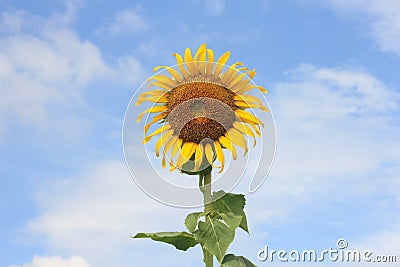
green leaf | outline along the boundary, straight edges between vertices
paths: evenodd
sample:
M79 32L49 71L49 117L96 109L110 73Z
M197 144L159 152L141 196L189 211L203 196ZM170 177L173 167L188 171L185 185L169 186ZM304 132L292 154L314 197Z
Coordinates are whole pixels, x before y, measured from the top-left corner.
M188 214L188 215L185 220L185 225L190 232L193 233L196 229L199 219L199 218L202 214L202 212L194 212L196 213L192 213Z
M178 249L181 250L186 251L188 248L193 247L198 244L198 243L194 237L193 234L185 232L159 232L155 233L139 233L132 237L135 238L151 238L152 240L167 243L173 245Z
M258 267L255 265L250 261L244 257L242 256L237 256L233 254L227 254L224 258L222 263L221 266L224 267Z
M198 225L198 229L194 232L194 236L197 242L201 244L203 248L210 252L211 254L215 255L219 262L221 263L226 252L229 246L232 242L234 238L235 234L235 229L230 227L226 224L216 219L209 216L206 216L205 222L200 221Z
M234 229L238 228L242 220L242 216L238 215L236 215L231 212L224 213L216 212L227 225L233 229Z
M213 193L214 206L214 210L222 213L226 213L230 212L237 216L241 216L242 218L239 227L248 233L249 233L246 216L244 211L244 207L246 202L244 195L240 194L227 193L221 190Z

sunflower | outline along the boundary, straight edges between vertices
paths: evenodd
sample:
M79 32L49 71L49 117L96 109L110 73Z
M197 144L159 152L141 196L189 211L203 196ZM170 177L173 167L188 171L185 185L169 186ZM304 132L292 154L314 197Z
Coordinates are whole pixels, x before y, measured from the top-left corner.
M224 67L230 56L230 51L226 52L215 61L213 50L206 48L206 44L202 44L193 56L190 49L186 48L183 58L179 53L173 54L177 62L177 68L162 66L154 67L154 72L164 69L168 75L155 74L148 81L149 90L140 95L135 105L139 105L145 101L154 102L153 106L140 114L137 119L138 123L146 113L155 114L152 118L144 127L144 135L143 144L147 143L152 137L160 135L155 147L155 155L159 158L162 147L162 165L165 169L168 161L171 171L178 169L195 173L212 166L223 171L225 162L224 149L229 150L232 154L233 159L237 159L237 146L243 148L245 156L248 150L245 136L253 137L253 145L256 146L256 136L260 137L260 126L264 126L260 120L246 109L257 108L263 111L267 111L267 109L258 98L247 93L253 89L257 89L264 93L268 93L263 87L254 85L250 80L256 75L255 70L249 70L240 62L236 62L224 70ZM150 134L147 134L150 126L158 122L161 126Z

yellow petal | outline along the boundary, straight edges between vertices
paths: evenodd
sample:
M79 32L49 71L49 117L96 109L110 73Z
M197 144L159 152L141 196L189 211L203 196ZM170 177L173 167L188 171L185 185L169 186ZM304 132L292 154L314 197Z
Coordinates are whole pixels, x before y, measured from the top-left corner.
M179 154L178 157L176 164L179 169L181 169L183 164L187 162L190 158L195 150L198 144L190 142L185 142L183 145Z
M237 92L248 86L251 80L246 78L245 79L238 81L240 82L235 83L233 82L235 81L231 82L234 83L233 85L231 84L229 87L230 90L234 92Z
M233 64L232 64L224 74L221 79L222 82L227 85L231 81L234 76L238 71L236 68L238 66L243 65L243 63L241 62L237 62Z
M262 93L268 93L266 89L265 91L265 88L261 86L256 86L252 84L250 84L245 87L241 88L237 88L235 91L236 93L241 94L245 93L255 88L259 89Z
M253 70L249 71L249 76L251 80L256 74L256 72L254 68Z
M234 101L235 105L241 108L258 108L263 111L267 112L268 110L267 108L262 105L254 104L255 103L250 103L242 101Z
M219 58L215 67L214 73L214 77L218 78L220 73L228 59L229 59L230 55L230 51L227 51Z
M265 88L261 86L257 86L258 89L262 92L266 94L269 92L265 89Z
M152 82L148 84L148 88L151 88L152 86L156 86L156 87L164 89L168 91L174 87L173 85L169 85L162 82Z
M141 122L140 121L144 115L144 114L149 113L155 113L167 110L168 108L169 107L163 105L161 106L154 106L146 110L140 114L139 115L137 119L137 122Z
M236 69L242 72L246 72L247 73L248 72L248 68L246 67L241 67ZM237 65L239 66L243 66L243 64L241 65Z
M200 45L194 56L194 60L197 61L199 56L201 56L199 55L206 51L206 43L205 43L201 45Z
M193 154L194 153L197 146L197 144L192 142L186 142L182 147L182 148L181 152L184 157L184 158L186 161L190 159Z
M150 95L151 96L161 96L165 94L165 91L163 90L153 90L144 92L143 93L139 95L138 99L143 98Z
M223 171L224 167L224 154L221 146L218 140L216 140L215 142L214 140L214 145L218 161L222 164L221 165L219 173L221 173Z
M205 62L206 60L206 49L204 49L199 55L199 60Z
M180 169L182 169L182 166L184 162L184 159L182 153L182 149L179 154L178 152L178 157L176 163L176 167Z
M166 160L164 155L162 158L162 167L165 168L166 168Z
M182 139L178 139L178 140L173 146L171 150L171 162L173 162L173 159L179 150L182 144Z
M211 76L212 72L214 65L214 55L213 50L209 49L207 49L208 61L206 68L206 74Z
M157 157L159 157L159 151L162 146L168 141L173 134L174 132L175 131L171 129L169 130L163 134L161 136L157 142L156 144L155 151Z
M183 78L187 80L189 76L185 68L184 69L184 64L183 59L181 55L177 53L174 53L176 54L172 54L176 57L177 64L180 71L183 77Z
M243 134L245 134L251 136L253 139L254 140L253 145L254 147L256 144L256 138L252 130L246 125L240 122L234 122L233 125L233 127Z
M236 149L235 148L232 144L231 140L227 137L225 136L221 136L219 139L220 144L221 144L226 148L231 151L233 158L236 159L237 157Z
M235 92L238 94L242 95L247 92L257 87L253 84L248 84L247 86L240 88L236 88Z
M229 58L230 56L230 51L228 51L224 53L217 61L218 65L219 64L225 65L225 64Z
M245 139L242 133L233 128L232 128L228 130L229 131L225 134L226 136L228 135L233 143L243 148L244 150L244 155L246 155L248 151L247 144Z
M171 75L176 81L181 82L182 80L182 79L178 72L174 69L170 67L166 66L158 66L154 68L153 71L154 72L158 71L161 68L165 68Z
M205 152L206 158L208 162L212 167L216 168L220 168L220 166L217 166L213 164L213 153L212 144L208 143L205 146Z
M167 94L166 93L164 90L149 90L151 91L144 92L139 95L138 98L137 102L135 104L136 106L139 105L145 101L145 98L150 96L151 97L166 97Z
M178 138L178 136L176 135L174 136L172 136L165 145L163 149L163 154L166 155L172 146L177 142Z
M135 104L135 106L137 106L144 102L145 101L156 103L166 103L168 102L168 98L164 97L156 96L153 96L145 98L140 98Z
M163 157L167 157L166 156L171 147L172 147L173 150L175 146L177 147L176 150L177 151L179 150L180 144L178 136L174 136L165 144L163 152ZM176 168L175 167L173 163L173 160L172 160L174 156L173 157L171 152L171 157L169 161L170 165L170 171L172 171Z
M249 124L255 131L258 137L262 136L261 135L260 130L259 126L260 127L258 124L250 123L252 122L247 122L247 124Z
M244 101L250 103L254 102L255 103L259 103L257 104L262 105L262 101L258 98L257 97L245 94L243 96L243 94L241 95L236 95L234 96L234 100Z
M204 49L199 53L198 72L199 70L200 74L205 75L206 73L206 68L207 64L206 59L206 49L204 45Z
M206 143L205 146L205 153L207 161L211 164L213 163L213 152L212 147L210 143Z
M162 112L164 113L159 114L152 119L149 123L145 124L144 129L144 134L146 134L151 125L166 117L168 113L166 112Z
M197 171L201 165L202 164L203 154L203 146L202 144L198 144L198 145L195 152L195 166L193 171Z
M186 48L185 51L184 57L185 63L192 62L193 60L191 53L191 52L190 48Z
M245 77L246 73L244 72L236 76L235 77L232 82L228 84L229 88L233 88L234 86L235 85ZM246 80L248 80L247 78Z
M193 59L192 57L190 48L186 48L184 56L185 62L187 67L189 71L192 76L197 74L196 68L194 62L193 64Z
M146 135L144 139L143 140L143 144L146 144L152 137L161 133L165 131L170 129L171 127L171 125L169 124L165 124L163 125L157 129L152 133L147 136Z
M172 87L176 85L177 83L177 82L169 77L168 77L164 75L155 75L148 79L151 80L155 80L165 84Z
M257 118L253 115L243 110L239 109L237 109L236 111L235 109L235 114L244 122L248 122L256 124L260 124L263 125L263 123Z
M176 168L176 166L172 163L174 162L170 162L170 170L171 172L175 170Z

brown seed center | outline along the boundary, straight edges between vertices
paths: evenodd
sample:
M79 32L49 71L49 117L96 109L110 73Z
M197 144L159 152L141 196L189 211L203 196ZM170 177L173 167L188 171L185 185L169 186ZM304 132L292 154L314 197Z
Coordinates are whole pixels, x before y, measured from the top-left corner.
M230 90L220 85L206 82L193 82L180 85L172 89L169 93L167 106L169 110L169 114L167 120L176 134L185 142L193 142L198 144L203 140L208 138L215 141L225 134L227 130L231 128L235 119L235 115L234 111L237 107L234 103L234 93Z

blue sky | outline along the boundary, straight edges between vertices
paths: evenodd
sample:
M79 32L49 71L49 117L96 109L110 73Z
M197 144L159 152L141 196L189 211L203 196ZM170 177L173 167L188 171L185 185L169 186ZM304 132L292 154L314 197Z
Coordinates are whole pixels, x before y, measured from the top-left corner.
M186 47L196 48L205 41L218 55L229 49L232 55L230 62L243 61L247 66L258 68L255 82L269 89L267 98L274 114L277 133L276 159L269 177L259 191L248 196L247 211L251 236L240 232L230 251L245 255L261 266L281 264L258 262L256 253L266 245L274 249L325 249L334 245L338 238L345 237L353 249L367 248L382 254L399 254L400 240L400 139L400 90L400 3L396 0L254 1L250 2L217 0L169 1L105 1L99 0L31 1L3 0L0 5L0 266L25 267L71 266L75 267L176 266L200 266L201 251L196 247L183 254L166 245L143 240L132 240L128 236L139 231L183 230L182 222L188 210L168 207L151 199L133 183L125 166L121 144L121 129L125 110L136 89L150 74L155 65L174 65L172 53L183 52ZM242 185L236 190L244 193L248 185Z

